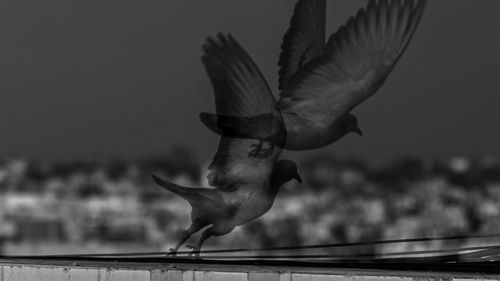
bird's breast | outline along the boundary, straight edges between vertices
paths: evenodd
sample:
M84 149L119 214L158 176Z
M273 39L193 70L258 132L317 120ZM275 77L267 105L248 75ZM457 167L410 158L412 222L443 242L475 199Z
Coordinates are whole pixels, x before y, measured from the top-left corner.
M274 197L268 196L264 193L255 195L248 198L248 200L241 202L239 209L235 216L235 225L241 225L256 219L263 215L271 208L274 201Z
M284 118L287 132L285 149L292 150L308 150L323 147L339 139L342 135L339 130L335 130L332 126L334 122L332 120L331 124L320 124L295 116L288 116L284 115Z

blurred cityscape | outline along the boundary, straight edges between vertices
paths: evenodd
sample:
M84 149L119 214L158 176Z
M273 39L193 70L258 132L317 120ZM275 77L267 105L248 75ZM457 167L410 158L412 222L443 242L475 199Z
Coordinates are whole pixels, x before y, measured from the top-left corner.
M302 185L290 182L280 192L271 211L256 221L236 229L230 234L208 240L205 248L263 247L368 241L374 240L451 235L495 234L500 232L500 158L484 157L473 159L458 157L443 161L425 161L415 158L400 158L383 167L369 167L360 160L344 160L326 155L316 155L299 163L299 171L304 181ZM16 158L0 160L0 237L2 254L12 255L125 252L130 251L162 251L174 245L180 233L190 222L190 207L183 199L155 185L151 178L152 173L186 186L207 186L205 176L207 163L198 163L188 148L177 148L160 157L146 158L135 161L117 161L101 162L77 161L54 163ZM380 246L356 250L350 249L343 252L383 253L393 251L436 249L445 247L478 245L481 241L465 239L461 241L414 243Z

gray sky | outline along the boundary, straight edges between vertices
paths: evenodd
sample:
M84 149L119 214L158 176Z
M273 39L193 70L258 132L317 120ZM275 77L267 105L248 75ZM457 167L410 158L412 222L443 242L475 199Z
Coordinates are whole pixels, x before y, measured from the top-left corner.
M209 159L215 150L218 138L202 126L198 119L199 111L213 111L213 96L211 87L200 62L201 46L207 36L220 31L231 32L254 58L275 90L277 82L279 46L289 21L295 1L287 0L209 0L92 0L78 1L56 0L2 0L0 4L0 126L3 130L0 139L0 155L20 155L45 159L69 159L73 158L102 159L110 157L130 158L165 151L173 144L182 143L194 148L200 159ZM354 111L359 118L365 137L350 136L318 152L333 152L346 156L356 156L375 161L408 154L426 157L447 157L453 155L498 155L500 140L500 94L498 87L500 68L500 0L430 0L426 13L409 48L382 89ZM367 1L355 0L330 0L328 10L328 30L332 32ZM286 153L302 157L312 152Z

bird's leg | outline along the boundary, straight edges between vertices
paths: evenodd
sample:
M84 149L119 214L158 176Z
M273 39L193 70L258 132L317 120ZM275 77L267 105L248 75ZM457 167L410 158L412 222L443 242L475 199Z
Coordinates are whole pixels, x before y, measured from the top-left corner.
M193 257L193 254L196 258L200 258L200 253L201 247L198 246L198 244L194 245L187 245L186 247L192 250L191 253L188 254L188 257Z
M248 153L248 157L257 157L261 151L262 150L263 142L262 140L259 140L259 143L250 145L250 147L254 147L254 149L253 149Z
M200 258L200 252L202 245L203 244L205 240L214 235L215 231L213 226L204 231L201 236L200 239L196 245L187 245L188 248L192 249L192 251L189 255L190 257L194 254L196 258Z
M202 228L203 228L203 224L199 223L198 221L194 221L189 228L182 232L181 238L174 248L170 248L169 251L168 256L176 256L178 250L183 243L191 237L191 236Z

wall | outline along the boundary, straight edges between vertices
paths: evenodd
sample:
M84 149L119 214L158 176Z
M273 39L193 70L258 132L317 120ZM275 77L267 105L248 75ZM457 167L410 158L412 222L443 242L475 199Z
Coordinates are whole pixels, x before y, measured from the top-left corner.
M0 281L23 281L27 280L54 281L131 281L135 280L166 281L309 281L340 281L344 280L355 281L441 281L500 280L500 275L489 275L454 273L442 273L403 271L344 269L270 266L252 266L196 264L152 263L102 262L70 261L24 260L1 260Z

